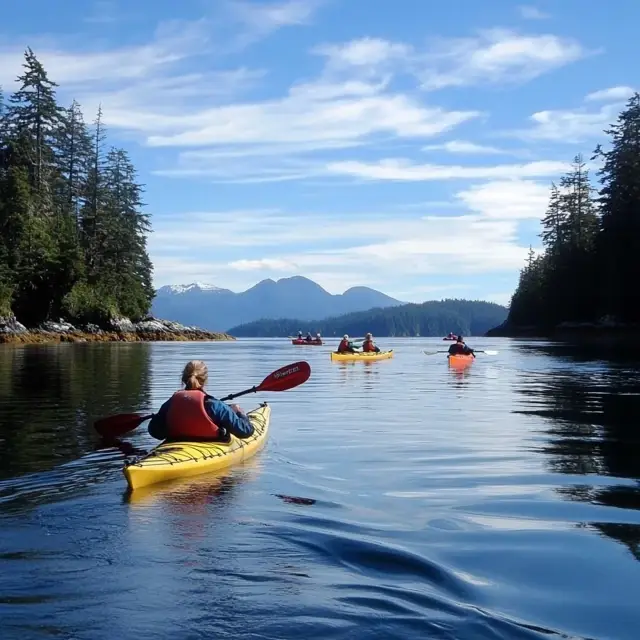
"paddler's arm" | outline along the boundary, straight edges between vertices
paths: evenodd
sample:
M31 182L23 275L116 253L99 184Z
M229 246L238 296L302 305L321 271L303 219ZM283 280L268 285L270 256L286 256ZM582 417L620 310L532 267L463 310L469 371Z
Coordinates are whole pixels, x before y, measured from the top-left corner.
M241 439L245 439L253 435L254 428L246 415L237 413L227 404L209 396L205 401L205 407L208 414L214 422L228 432Z
M167 438L167 428L166 417L169 407L169 401L167 400L153 416L149 422L148 429L149 434L154 438L159 440L163 440Z

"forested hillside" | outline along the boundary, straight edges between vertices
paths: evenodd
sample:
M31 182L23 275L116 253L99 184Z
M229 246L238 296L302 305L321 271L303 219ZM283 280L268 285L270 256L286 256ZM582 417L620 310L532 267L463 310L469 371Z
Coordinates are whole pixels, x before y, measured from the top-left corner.
M13 311L24 324L33 325L46 319L62 316L70 320L99 322L109 317L123 315L135 320L147 314L154 292L152 286L152 266L146 250L146 235L150 227L148 214L142 213L142 186L136 182L136 171L125 150L108 146L101 112L96 113L92 126L87 126L79 104L59 105L56 94L56 83L49 79L45 70L29 48L24 55L23 73L17 78L19 87L15 93L4 98L0 90L0 317Z
M597 322L604 318L625 323L640 322L640 298L637 285L640 274L640 94L636 93L629 101L617 120L605 133L610 136L610 148L605 151L599 144L591 160L601 160L601 168L596 172L601 188L594 188L583 158L577 155L571 172L561 178L558 185L552 184L547 214L543 220L541 237L544 250L540 256L531 251L527 263L521 272L518 286L512 298L506 327L533 326L546 331L563 322Z
M508 313L507 308L494 303L451 299L440 301L430 301L419 304L408 304L386 308L378 308L310 322L296 319L262 320L256 321L231 328L228 333L236 337L280 337L296 335L298 330L305 332L310 331L314 334L319 331L324 336L341 336L346 333L352 336L361 336L370 331L376 336L444 336L451 331L465 335L482 335L489 329L504 321Z

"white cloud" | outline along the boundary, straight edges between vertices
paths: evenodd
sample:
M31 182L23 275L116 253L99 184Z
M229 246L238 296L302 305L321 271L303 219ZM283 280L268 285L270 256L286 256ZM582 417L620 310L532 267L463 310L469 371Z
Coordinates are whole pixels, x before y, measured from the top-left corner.
M605 129L616 120L625 101L631 96L634 91L631 87L623 86L616 86L590 93L584 98L582 106L572 109L544 110L532 114L529 118L532 124L531 128L506 132L506 134L530 140L540 140L571 144L579 143L602 136ZM605 103L595 110L587 104L596 102Z
M465 38L439 41L425 58L422 74L424 88L430 90L490 83L508 83L529 81L545 73L580 59L590 54L576 40L548 34L540 35L520 35L512 31L501 29L491 29L480 33L477 38Z
M510 154L513 152L499 149L495 147L478 144L469 141L457 140L453 140L441 144L429 145L422 147L422 151L444 151L455 154Z
M585 97L585 101L592 102L596 101L613 102L625 101L632 96L635 91L633 88L626 86L617 86L593 92L589 94Z
M541 220L547 208L549 199L549 184L525 180L500 180L472 186L458 193L457 197L466 205L468 209L487 218L510 219L530 219Z
M531 177L552 176L567 170L569 166L566 162L546 161L539 161L522 164L483 166L416 164L404 159L390 158L374 163L369 163L354 161L332 162L327 165L327 171L334 174L372 180L419 181L462 179L524 178Z
M448 211L448 215L435 215L431 212L349 214L337 211L325 214L302 211L291 213L268 211L241 211L187 214L193 225L185 228L180 217L158 219L156 231L150 239L150 248L156 269L156 284L184 282L187 272L191 281L197 279L216 282L232 288L243 288L263 277L281 277L299 274L312 278L330 291L340 292L352 285L365 284L390 291L403 281L405 293L412 279L433 276L453 277L463 286L466 278L520 269L529 249L518 241L519 220L541 218L546 208L548 190L538 183L525 180L512 180L476 184L458 192L454 198L458 211ZM209 247L220 237L225 237L225 245L211 262L203 261L199 256L208 254ZM237 248L244 248L243 253L251 257L237 259ZM464 234L455 234L455 243L450 240L455 229L464 229Z
M605 105L596 111L590 111L583 107L573 110L548 110L535 113L529 117L534 126L527 130L522 130L514 133L520 137L537 140L543 140L573 144L602 136L605 128L616 120L619 113L619 105Z
M551 16L549 14L542 11L536 7L531 5L522 5L518 7L521 17L528 20L542 20L547 19Z

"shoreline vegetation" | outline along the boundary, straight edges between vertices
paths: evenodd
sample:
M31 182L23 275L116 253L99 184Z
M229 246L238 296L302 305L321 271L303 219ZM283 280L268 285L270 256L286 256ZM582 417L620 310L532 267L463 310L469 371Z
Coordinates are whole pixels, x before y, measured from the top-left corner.
M542 251L534 251L532 247L509 306L509 313L506 321L486 332L486 337L506 337L541 338L609 345L626 343L630 348L640 335L640 301L636 284L640 275L640 117L640 93L634 92L614 123L603 132L609 136L608 151L598 144L590 160L598 160L599 191L592 186L587 165L580 154L575 157L570 171L560 179L558 185L552 183L547 211L542 220Z
M22 74L17 77L18 89L10 96L4 95L0 86L0 344L115 341L234 340L232 336L150 317L151 304L156 294L152 282L153 266L147 253L147 235L151 230L150 215L144 211L143 186L137 182L137 172L126 150L108 145L103 115L100 106L91 127L85 124L83 113L75 100L63 107L57 101L56 86L29 47L24 54Z

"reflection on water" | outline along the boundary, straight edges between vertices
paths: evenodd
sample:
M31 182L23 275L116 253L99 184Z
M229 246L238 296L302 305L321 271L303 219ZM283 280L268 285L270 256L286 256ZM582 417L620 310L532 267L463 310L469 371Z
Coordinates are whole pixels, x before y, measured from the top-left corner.
M526 399L527 408L518 410L518 413L538 416L545 419L546 442L539 449L546 454L547 464L552 471L571 475L609 477L613 481L603 486L602 479L595 486L581 482L557 488L558 493L570 500L640 512L640 381L637 368L629 368L630 360L604 365L587 358L581 349L571 349L565 345L524 346L524 350L554 355L562 354L565 364L551 375L544 371L532 375L515 387ZM592 522L588 525L625 544L636 558L640 561L640 516L637 524L609 522Z
M0 479L12 477L32 471L41 471L79 458L92 449L97 439L91 427L92 421L104 415L142 406L149 403L149 345L125 344L112 345L100 344L60 344L56 345L31 345L27 347L2 346L0 350L0 439L4 456L0 472Z
M165 638L434 638L446 640L638 639L640 578L640 372L636 363L546 342L476 338L469 346L499 351L494 357L481 354L467 368L449 367L445 355L428 357L422 351L443 349L438 339L384 339L381 348L394 348L395 358L377 362L330 362L327 346L306 351L279 340L189 344L69 345L0 348L0 581L1 639L58 637L85 640L142 637ZM313 373L307 384L287 392L243 397L246 410L267 399L273 409L267 448L246 463L232 469L129 492L121 470L125 457L149 450L156 443L143 426L115 442L101 442L90 428L94 419L117 412L152 412L178 387L181 368L194 357L209 363L211 392L219 396L245 389L286 363L308 359Z

